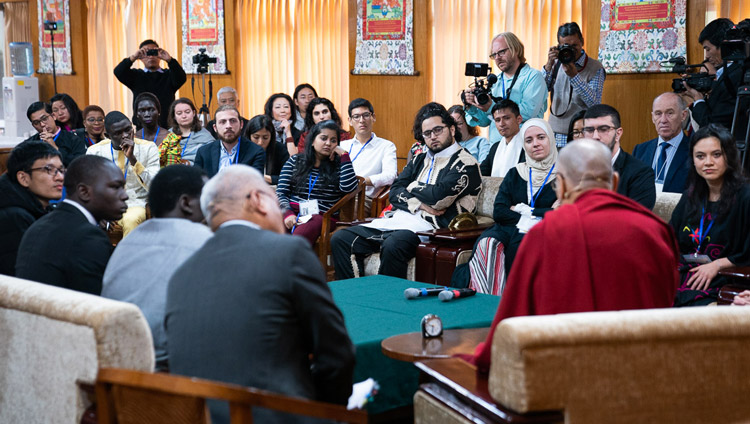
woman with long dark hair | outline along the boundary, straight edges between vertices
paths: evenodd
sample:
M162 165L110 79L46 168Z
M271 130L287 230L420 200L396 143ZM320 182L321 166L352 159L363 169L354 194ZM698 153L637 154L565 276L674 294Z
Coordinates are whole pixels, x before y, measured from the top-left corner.
M291 97L283 93L277 93L270 96L265 104L264 109L265 115L272 119L276 134L276 141L286 147L290 156L297 154L298 150L297 146L301 133L294 125L294 119L296 119L296 107Z
M465 112L462 105L454 105L449 108L448 112L453 117L456 122L456 128L462 135L462 140L458 143L466 150L479 162L482 163L488 154L491 147L488 140L480 135L477 126L468 126L465 120Z
M162 167L174 164L184 163L192 165L199 148L214 141L214 137L208 131L202 127L197 114L197 109L191 100L183 97L176 100L170 105L168 120L171 131L159 146L160 156L160 163Z
M307 112L305 116L305 128L311 128L317 123L328 120L333 120L340 128L342 125L342 121L334 105L329 99L317 97L309 103ZM297 147L299 152L303 152L305 147L305 142L308 132L306 130L300 137ZM339 134L339 142L350 139L351 137L350 133L342 129Z
M271 119L264 115L258 115L249 120L247 127L247 136L250 140L264 149L265 154L264 178L267 183L275 185L278 184L279 176L284 165L289 158L289 154L282 144L275 142L275 130Z
M293 234L305 237L313 245L320 234L322 223L322 215L347 193L357 189L357 179L348 153L339 146L339 137L340 128L333 120L317 123L309 132L304 153L291 156L282 169L277 188L277 196L284 214L284 224Z
M719 270L730 267L750 265L750 188L744 176L739 154L732 134L722 126L711 124L696 131L690 142L690 166L687 187L673 213L670 222L677 236L680 254L680 284L674 306L705 305L716 301L720 288L728 282L726 277L718 275Z
M56 121L58 126L64 130L71 132L79 128L83 128L83 118L82 113L76 102L74 100L70 95L64 93L60 93L53 96L50 101L53 116Z

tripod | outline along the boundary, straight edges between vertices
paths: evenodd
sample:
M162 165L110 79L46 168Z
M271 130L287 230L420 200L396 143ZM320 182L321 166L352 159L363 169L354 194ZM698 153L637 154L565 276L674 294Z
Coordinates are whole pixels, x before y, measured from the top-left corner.
M735 138L737 147L739 151L742 165L745 169L748 144L750 137L750 117L748 116L750 103L750 69L750 61L746 61L744 65L743 85L737 89L737 96L733 116L731 131ZM744 102L745 107L741 107Z
M208 70L199 66L196 72L200 73L202 82L202 104L199 109L198 114L200 118L201 123L204 127L210 120L210 111L209 106L212 100L212 91L213 87L211 78L209 73L209 81L208 104L206 102L206 85L205 76ZM195 80L195 76L193 75L191 82L193 98L195 98L194 92Z
M45 29L49 30L50 38L50 45L52 60L52 73L53 77L54 93L58 95L56 80L56 66L55 62L54 41L54 32L57 28L57 23L52 21L47 21L44 23Z

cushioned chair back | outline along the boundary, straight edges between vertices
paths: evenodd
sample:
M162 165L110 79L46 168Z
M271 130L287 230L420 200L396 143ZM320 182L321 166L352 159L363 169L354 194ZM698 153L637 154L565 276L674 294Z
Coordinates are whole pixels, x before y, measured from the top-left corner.
M134 305L38 283L6 276L0 276L0 394L0 423L79 423L84 411L91 403L88 393L79 387L79 383L94 385L99 367L116 367L152 371L154 367L154 354L150 329L140 310Z
M654 207L653 212L660 217L666 222L669 222L673 211L680 199L682 195L679 193L674 193L665 192L657 194L656 202Z
M489 377L489 392L497 402L518 412L564 410L567 423L627 423L748 422L750 407L747 396L750 391L750 359L750 307L706 307L700 308L666 309L568 314L511 318L499 323L493 342L491 371Z
M503 178L499 177L482 177L482 188L477 201L477 215L492 218L493 215L494 203L496 197Z

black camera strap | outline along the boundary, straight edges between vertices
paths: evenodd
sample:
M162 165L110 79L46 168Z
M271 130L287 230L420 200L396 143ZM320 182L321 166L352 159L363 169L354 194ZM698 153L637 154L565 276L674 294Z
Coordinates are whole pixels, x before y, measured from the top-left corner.
M512 89L517 81L518 78L523 67L527 66L526 62L525 64L520 65L517 69L510 85L507 89L505 94L506 94L505 98L509 98L511 93ZM501 75L501 79L505 77Z
M564 111L558 114L552 110L554 105L554 95L555 93L554 88L561 64L562 63L558 60L555 65L551 77L551 81L548 87L550 94L550 114L556 117L562 117L569 109L572 102L573 89L572 84L569 84L569 97L567 105ZM588 63L588 56L586 56L584 63L579 72L583 71ZM574 61L574 66L577 66Z

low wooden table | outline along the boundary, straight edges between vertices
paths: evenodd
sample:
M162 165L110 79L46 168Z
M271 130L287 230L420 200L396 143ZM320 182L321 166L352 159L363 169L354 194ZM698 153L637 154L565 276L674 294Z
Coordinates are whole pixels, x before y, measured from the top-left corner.
M414 332L392 336L382 341L381 346L383 354L393 359L409 362L413 362L428 359L434 359L449 358L458 353L472 354L479 343L485 340L491 328L483 328L457 329L446 329L441 337L431 338L423 338L420 332Z

